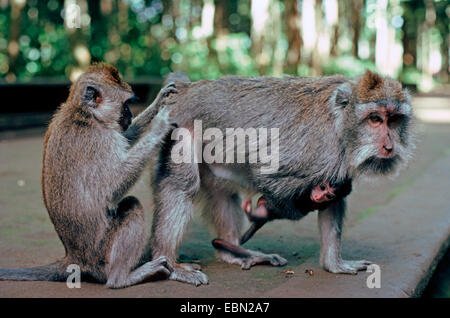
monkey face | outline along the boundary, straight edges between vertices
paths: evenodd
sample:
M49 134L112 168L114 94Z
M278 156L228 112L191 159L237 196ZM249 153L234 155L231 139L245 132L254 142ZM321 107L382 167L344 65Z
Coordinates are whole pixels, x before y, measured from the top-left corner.
M73 88L71 94L75 99L77 95L81 95L81 103L76 103L81 105L86 116L91 116L99 123L108 128L118 129L124 131L128 128L131 123L132 115L128 104L135 100L134 95L129 85L123 81L118 74L116 69L109 65L98 65L92 67L78 79ZM78 90L82 92L79 93L75 92Z
M353 120L357 123L357 127L352 133L353 140L352 159L352 164L362 173L381 175L396 173L399 167L410 159L413 146L409 129L411 125L412 111L409 102L409 97L406 92L402 91L399 83L389 79L382 78L372 72L371 77L372 82L367 83L367 75L363 78L367 87L363 88L357 86L358 93L354 107Z

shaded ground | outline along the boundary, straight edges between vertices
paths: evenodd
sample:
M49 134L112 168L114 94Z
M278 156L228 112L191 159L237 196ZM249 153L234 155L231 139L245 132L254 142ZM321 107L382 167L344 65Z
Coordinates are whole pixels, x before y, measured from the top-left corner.
M216 260L210 242L213 237L198 214L192 222L180 251L180 258L184 261L200 262L211 283L207 286L196 288L189 285L168 281L153 282L121 290L108 290L102 285L83 283L81 289L68 289L64 283L32 282L0 282L0 297L166 297L255 297L263 294L279 297L290 297L289 279L295 282L298 277L316 284L359 282L368 273L361 273L357 276L335 275L321 270L318 264L318 253L319 247L316 214L312 213L300 222L276 221L262 229L246 246L250 248L279 254L288 259L288 266L281 268L259 266L245 272L236 267L224 264ZM40 179L43 129L0 134L0 267L36 266L49 263L63 256L63 248L48 217L42 201ZM375 183L362 182L354 185L354 190L349 199L347 223L344 234L344 255L350 258L367 258L376 251L382 250L384 246L378 246L374 237L362 234L364 241L359 241L359 236L352 235L363 223L394 201L402 201L402 194L428 175L436 163L450 155L450 124L419 123L417 153L409 168L394 180L381 180ZM150 229L152 205L147 173L131 193L142 201L147 212L147 221ZM442 191L434 194L439 197L446 196L449 183L441 184ZM418 204L433 197L422 197L420 191L416 198ZM303 272L307 268L312 268L315 274L311 277ZM285 275L285 269L294 269L295 275ZM385 235L383 227L375 232L381 236ZM411 195L404 199L410 204ZM434 212L430 209L430 219Z

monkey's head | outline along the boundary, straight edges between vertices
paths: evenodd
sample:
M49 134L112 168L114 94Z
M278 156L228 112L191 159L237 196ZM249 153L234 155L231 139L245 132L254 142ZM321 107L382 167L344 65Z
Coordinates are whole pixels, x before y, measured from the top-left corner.
M132 115L128 104L135 99L135 95L128 84L122 80L116 68L111 65L100 63L89 67L71 87L69 97L66 104L77 109L73 111L78 115L75 120L86 123L92 119L108 128L118 129L125 131L131 123Z
M350 170L356 175L391 175L396 173L400 167L405 166L411 156L414 145L412 140L411 125L413 117L409 94L403 89L400 83L392 79L384 77L367 70L364 75L351 85L343 86L336 96L336 101L343 109L343 141Z

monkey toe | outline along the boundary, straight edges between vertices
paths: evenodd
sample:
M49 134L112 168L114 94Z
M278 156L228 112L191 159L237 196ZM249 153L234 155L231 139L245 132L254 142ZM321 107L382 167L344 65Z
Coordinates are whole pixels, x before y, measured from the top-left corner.
M177 264L179 265L174 268L174 270L170 275L169 279L177 281L195 285L196 286L205 285L209 283L207 275L198 270L193 269L189 270L185 269L187 268L186 264Z
M201 271L201 266L199 264L191 263L179 263L178 265L188 271L192 271L196 270Z
M165 268L169 271L169 275L174 269L174 268L167 258L164 256L162 256L152 261L152 263L157 264Z
M268 256L272 257L270 258L270 262L272 266L285 266L287 264L287 260L280 256L276 254L272 254Z
M219 252L218 255L221 260L230 264L235 264L240 265L242 270L248 270L252 267L259 264L268 264L274 266L283 266L287 264L287 260L277 254L265 254L260 252L249 250L245 250L248 255L240 257L229 253L223 252Z
M248 258L244 259L243 260L241 267L241 269L246 270L250 269L252 266L260 264L269 264L273 266L283 266L287 264L287 260L280 256L276 254L269 254L257 253Z
M358 271L366 270L368 265L372 264L372 262L365 260L349 261L343 260L341 260L335 263L326 265L325 268L328 271L332 273L347 274L356 275Z

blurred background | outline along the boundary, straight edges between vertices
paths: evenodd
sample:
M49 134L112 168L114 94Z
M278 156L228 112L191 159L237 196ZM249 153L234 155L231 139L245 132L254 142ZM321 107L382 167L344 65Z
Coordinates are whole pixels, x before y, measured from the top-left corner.
M48 1L0 0L0 94L10 100L9 107L0 107L0 131L31 126L46 123L55 109L66 99L69 87L90 63L98 61L108 62L116 66L141 99L141 106L148 105L159 90L163 77L172 70L183 70L192 80L217 78L224 74L281 76L285 74L304 76L319 76L338 73L351 77L362 74L367 68L401 80L412 92L441 94L449 91L449 30L450 2L446 0L255 0L95 0L52 0ZM428 113L425 117L450 121L450 110L443 114L441 108ZM53 96L50 100L36 96Z
M368 68L396 78L422 91L428 91L449 80L449 27L450 1L422 0L352 0L348 1L328 0L181 0L177 1L159 0L101 0L97 1L77 0L51 1L0 0L0 70L1 82L10 83L62 79L74 80L91 62L104 61L114 64L127 79L160 78L172 70L183 70L193 79L216 78L224 74L281 76L285 74L316 76L339 73L349 76L359 75Z

